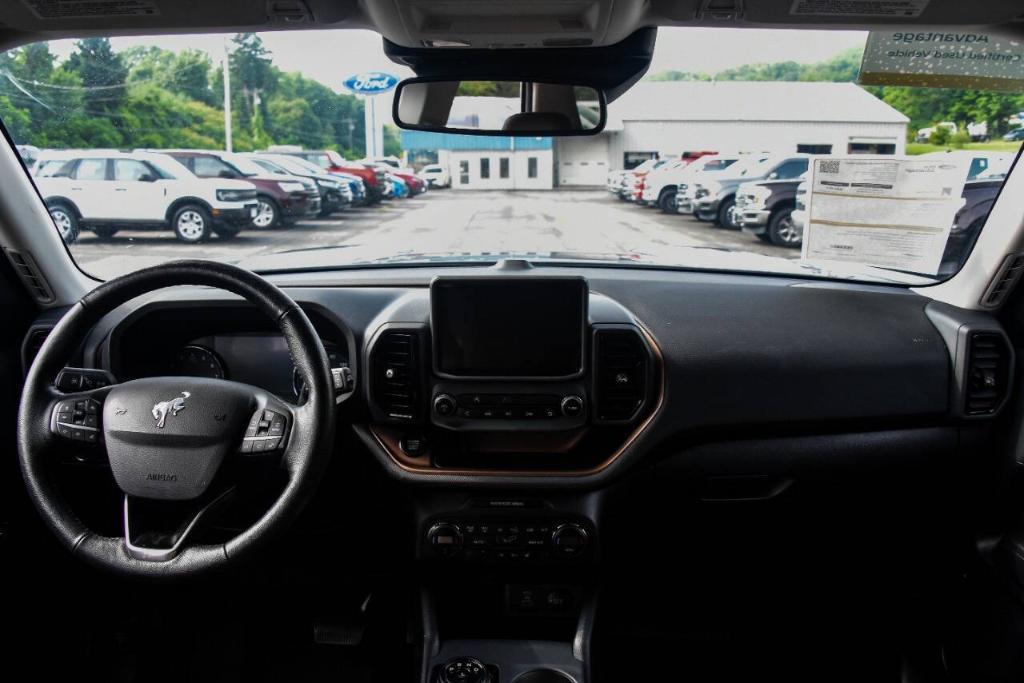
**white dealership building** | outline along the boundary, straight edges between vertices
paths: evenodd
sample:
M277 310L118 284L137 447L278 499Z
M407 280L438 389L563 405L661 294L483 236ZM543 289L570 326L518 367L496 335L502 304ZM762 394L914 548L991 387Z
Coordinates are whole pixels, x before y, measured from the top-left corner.
M554 145L555 177L557 186L590 186L603 184L608 170L632 167L651 157L676 157L696 151L749 152L767 151L827 154L905 154L908 118L856 84L819 82L647 81L637 83L619 99L610 104L606 130L597 136L557 138Z
M905 154L908 118L856 84L819 82L642 81L609 105L607 127L599 135L555 138L499 138L402 131L402 147L409 161L418 167L426 163L447 164L455 189L542 189L604 185L608 170L634 167L646 159L679 157L687 152L763 152L831 154Z

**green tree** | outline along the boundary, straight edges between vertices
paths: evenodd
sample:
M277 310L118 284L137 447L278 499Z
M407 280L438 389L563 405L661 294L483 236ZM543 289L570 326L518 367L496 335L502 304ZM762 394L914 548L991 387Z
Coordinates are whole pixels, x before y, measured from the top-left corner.
M114 52L109 40L105 38L87 38L76 42L74 51L67 60L66 69L78 76L83 87L82 101L86 108L93 112L115 113L123 106L126 95L128 69L121 55Z
M273 67L271 53L265 47L261 38L256 33L239 33L231 41L233 45L230 54L229 60L232 89L232 107L238 111L240 120L248 127L251 123L257 102L262 98L267 98L276 88L278 71Z
M401 156L402 152L399 128L395 126L386 123L383 127L383 134L384 156Z

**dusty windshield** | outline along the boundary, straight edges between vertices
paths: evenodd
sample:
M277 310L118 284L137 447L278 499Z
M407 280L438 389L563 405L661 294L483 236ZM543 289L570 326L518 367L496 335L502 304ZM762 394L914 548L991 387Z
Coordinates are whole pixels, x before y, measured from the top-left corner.
M17 145L59 233L81 270L104 279L172 259L201 257L239 264L261 272L398 264L490 263L505 257L557 262L761 272L910 284L939 282L960 270L984 225L1024 139L1024 97L1019 92L869 83L860 73L869 36L865 32L692 29L661 29L651 67L642 81L609 104L606 128L598 135L566 138L466 136L396 128L391 119L394 82L415 74L384 57L379 36L369 32L282 32L255 34L96 38L32 44L0 54L0 119ZM481 81L471 95L482 104L508 94Z

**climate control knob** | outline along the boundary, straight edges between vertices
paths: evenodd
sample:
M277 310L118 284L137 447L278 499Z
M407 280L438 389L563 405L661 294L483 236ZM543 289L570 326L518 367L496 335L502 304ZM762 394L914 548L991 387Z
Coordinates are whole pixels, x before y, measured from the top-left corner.
M455 524L444 522L440 522L433 525L429 530L427 534L427 542L434 552L443 557L450 557L456 555L462 550L463 544L463 535L461 529Z
M573 558L582 555L586 548L589 540L588 533L580 524L569 523L558 526L553 532L551 539L552 546L556 555L563 558Z
M560 405L562 414L567 417L577 417L583 413L584 406L584 402L582 397L575 395L571 395L563 398Z
M456 400L451 396L447 394L439 394L434 399L433 404L433 408L436 414L443 417L451 416L455 413L457 406Z

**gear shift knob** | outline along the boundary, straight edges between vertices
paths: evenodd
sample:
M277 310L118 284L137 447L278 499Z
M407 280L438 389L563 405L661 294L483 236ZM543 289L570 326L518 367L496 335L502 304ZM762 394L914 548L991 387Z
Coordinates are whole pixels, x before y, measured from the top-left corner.
M441 667L439 683L490 683L491 678L487 668L483 663L473 657L458 657L447 662Z

